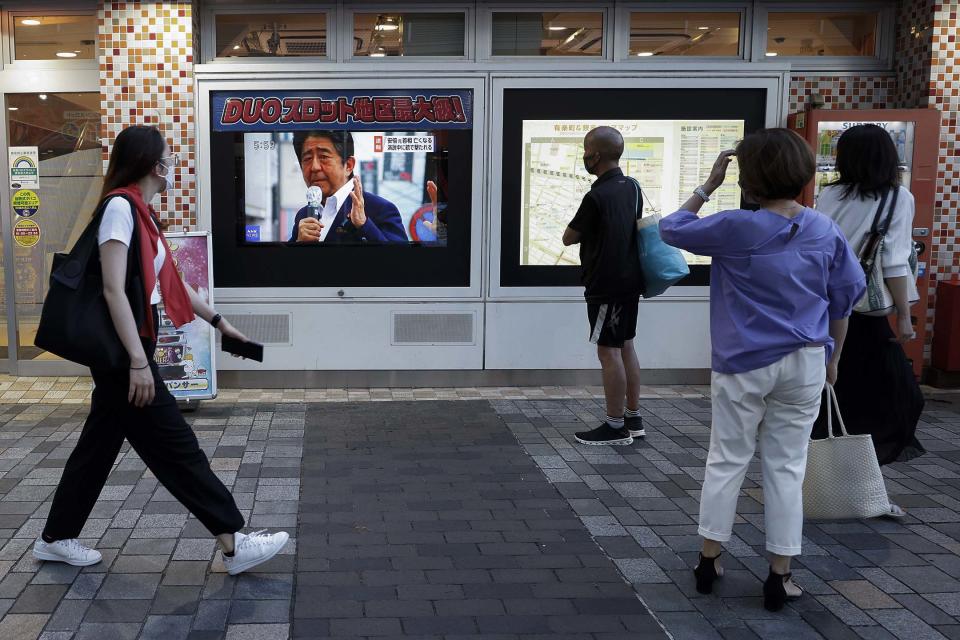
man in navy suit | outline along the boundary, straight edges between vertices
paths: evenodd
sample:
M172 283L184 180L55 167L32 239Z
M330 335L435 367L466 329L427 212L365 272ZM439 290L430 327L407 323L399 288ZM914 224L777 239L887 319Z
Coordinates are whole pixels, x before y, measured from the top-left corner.
M407 242L408 238L398 209L392 202L363 190L359 178L353 174L356 162L352 135L346 131L329 131L314 130L295 132L293 143L307 187L320 187L323 198L319 207L306 206L297 212L289 243L366 243L386 243Z

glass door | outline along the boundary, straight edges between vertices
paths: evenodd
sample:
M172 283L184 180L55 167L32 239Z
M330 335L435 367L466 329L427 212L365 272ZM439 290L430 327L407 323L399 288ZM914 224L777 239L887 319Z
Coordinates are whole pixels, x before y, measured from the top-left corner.
M100 139L100 92L46 93L5 93L4 97L8 164L9 198L3 207L11 231L6 237L13 241L4 253L9 280L11 276L15 296L5 295L0 302L15 305L15 311L9 319L15 330L6 333L15 344L16 371L21 374L68 372L73 366L33 345L44 297L47 290L53 255L72 246L88 222L96 206L102 183L103 168ZM44 362L61 365L55 367L29 365Z

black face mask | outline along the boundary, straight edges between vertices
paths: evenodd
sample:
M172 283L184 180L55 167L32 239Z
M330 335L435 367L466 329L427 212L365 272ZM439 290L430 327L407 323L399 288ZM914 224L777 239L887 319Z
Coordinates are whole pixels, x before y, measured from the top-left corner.
M592 165L588 163L587 159L585 156L583 159L583 165L585 169L589 174L593 174L593 169L596 167L600 160L599 157ZM593 156L598 154L594 153Z

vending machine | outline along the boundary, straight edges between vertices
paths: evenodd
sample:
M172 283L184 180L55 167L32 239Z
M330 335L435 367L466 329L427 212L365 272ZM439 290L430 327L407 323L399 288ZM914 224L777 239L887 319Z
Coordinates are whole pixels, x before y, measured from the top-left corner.
M803 203L813 207L821 189L836 178L835 164L837 140L844 130L855 125L869 123L879 125L888 131L899 152L902 184L909 188L915 199L915 214L912 237L917 244L919 258L918 289L921 299L912 307L917 338L905 345L906 354L912 361L917 376L922 373L924 345L926 341L926 311L928 306L929 278L927 266L930 250L939 156L940 112L934 109L862 109L852 110L830 109L812 109L789 115L788 126L802 135L816 151L817 171L814 181L804 190Z

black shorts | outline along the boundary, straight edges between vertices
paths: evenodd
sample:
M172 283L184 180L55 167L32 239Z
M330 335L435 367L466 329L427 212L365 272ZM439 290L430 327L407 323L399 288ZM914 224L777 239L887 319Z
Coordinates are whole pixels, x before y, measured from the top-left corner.
M587 303L588 318L590 325L590 342L605 347L622 348L625 341L632 340L636 334L639 298L631 300L602 303Z

